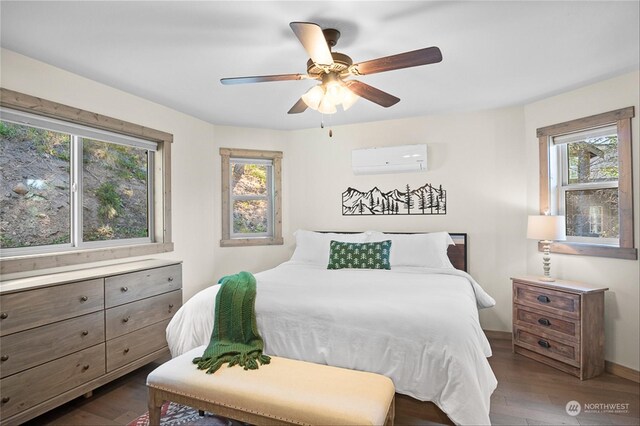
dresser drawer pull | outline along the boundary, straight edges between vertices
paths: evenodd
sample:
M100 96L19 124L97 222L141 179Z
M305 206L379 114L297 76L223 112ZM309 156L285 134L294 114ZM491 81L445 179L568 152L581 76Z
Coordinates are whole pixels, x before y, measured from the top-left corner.
M123 352L125 354L127 354L130 350L128 347L124 349Z
M81 296L80 298L81 302L86 302L88 299L88 297L86 296Z
M128 287L124 286L125 287L121 287L121 291L123 292L127 292L128 291Z
M169 308L172 309L174 306L174 304L169 304Z
M171 282L175 279L172 277L168 277L168 281Z
M538 340L538 344L542 347L549 349L551 346L549 342L541 339L542 340Z
M537 295L537 300L542 303L549 303L550 301L549 297L545 295L539 295L538 297Z
M5 312L1 312L3 313L0 313L0 319L6 319L8 316L9 315Z
M3 362L8 360L9 358L9 356L7 355L3 355L0 357L0 361L4 361Z
M538 323L544 326L550 326L551 324L549 320L545 318L540 318L539 320L538 318Z
M3 397L2 400L1 400L3 404L6 403L8 403L10 401L10 397Z
M124 323L127 323L129 321L130 317L131 316L128 316L122 319L123 324Z
M86 336L90 333L89 332L88 330L84 330L81 332L82 336Z
M84 365L83 365L82 369L83 371L87 371L90 367L90 365L86 364Z

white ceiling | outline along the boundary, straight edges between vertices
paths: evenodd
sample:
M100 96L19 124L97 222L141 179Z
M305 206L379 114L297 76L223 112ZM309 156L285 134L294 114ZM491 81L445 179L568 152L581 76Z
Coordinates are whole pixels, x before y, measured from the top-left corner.
M218 79L225 77L305 72L307 55L288 26L290 21L308 21L343 32L335 51L346 53L358 62L430 46L438 46L444 55L442 63L360 77L360 80L401 98L401 103L386 109L362 99L346 112L340 111L329 118L333 125L519 105L639 68L640 58L640 1L600 1L540 2L528 1L460 2L438 1L242 2L238 1L194 2L22 2L1 1L1 46L216 124L279 129L298 129L318 126L322 116L312 109L297 115L287 115L287 111L314 82L310 80L222 86Z

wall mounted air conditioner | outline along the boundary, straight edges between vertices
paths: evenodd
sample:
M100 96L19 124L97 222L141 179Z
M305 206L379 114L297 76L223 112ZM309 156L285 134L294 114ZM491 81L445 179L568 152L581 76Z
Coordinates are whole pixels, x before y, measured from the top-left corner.
M396 173L417 172L422 172L427 170L427 148L426 144L417 144L415 145L408 145L376 148L358 149L352 151L352 167L354 174L358 175L371 174Z

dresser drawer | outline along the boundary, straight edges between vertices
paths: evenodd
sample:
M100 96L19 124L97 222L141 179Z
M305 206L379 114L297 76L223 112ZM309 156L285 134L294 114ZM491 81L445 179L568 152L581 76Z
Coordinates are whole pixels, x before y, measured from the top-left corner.
M104 342L104 313L100 311L94 313L2 337L0 339L0 377L4 377L100 343Z
M0 380L0 387L2 391L2 399L1 406L3 418L7 418L21 411L25 410L64 392L105 374L105 344L98 345L8 377Z
M105 280L105 304L107 308L135 301L140 299L182 288L181 265L172 265L169 266L142 271L107 277Z
M571 341L578 342L580 338L580 321L576 319L563 318L550 313L537 311L531 308L519 305L514 305L514 318L515 324L524 326L547 333L557 333L562 338L570 339Z
M112 371L155 351L159 350L167 346L166 335L166 328L170 320L165 320L109 341L107 341L107 372Z
M181 305L182 299L182 294L180 289L172 292L163 294L112 308L106 310L106 338L111 339L137 330L168 318L172 317Z
M516 326L515 329L514 343L530 350L569 364L575 366L579 366L580 357L578 344L562 340L537 335Z
M580 296L577 294L573 294L522 284L518 282L514 282L514 303L533 307L537 309L573 318L580 318Z
M39 326L101 310L104 306L104 294L103 279L90 280L14 293L5 294L0 297L0 336L6 335Z

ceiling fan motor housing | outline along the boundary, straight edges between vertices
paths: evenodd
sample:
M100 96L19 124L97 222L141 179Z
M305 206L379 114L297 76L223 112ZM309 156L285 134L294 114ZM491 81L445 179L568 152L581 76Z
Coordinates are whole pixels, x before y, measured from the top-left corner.
M315 64L311 59L308 60L307 65L307 72L310 76L315 77L320 77L324 73L326 68L330 72L334 72L339 74L348 69L353 63L352 59L348 56L344 54L337 52L331 52L333 59L334 63L327 67L320 67Z

